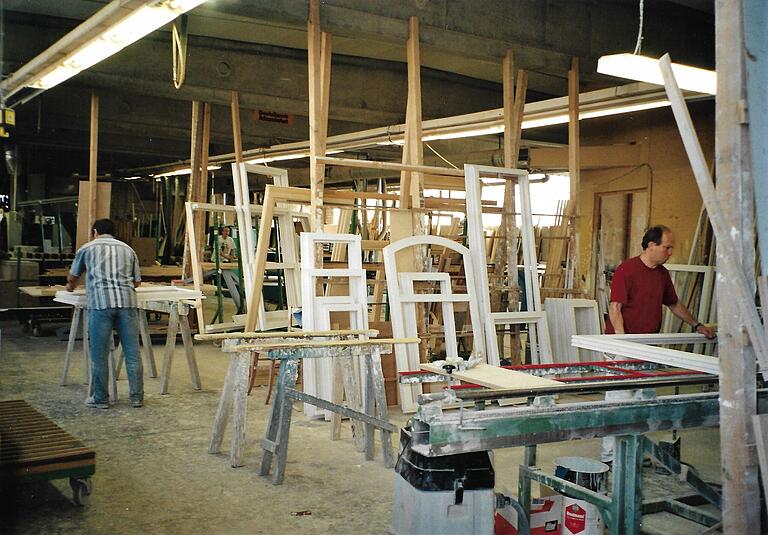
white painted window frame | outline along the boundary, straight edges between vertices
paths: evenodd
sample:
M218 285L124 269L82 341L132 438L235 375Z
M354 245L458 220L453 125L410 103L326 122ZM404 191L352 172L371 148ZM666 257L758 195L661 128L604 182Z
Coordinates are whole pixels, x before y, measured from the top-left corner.
M506 323L516 314L526 314L519 312L491 312L488 288L486 239L482 221L481 182L482 177L515 180L519 186L519 194L521 210L521 245L523 253L523 265L527 312L543 312L541 300L534 230L532 215L529 180L527 171L519 169L465 164L465 177L466 203L469 245L477 278L477 286L481 291L481 306L491 318L503 318ZM540 320L518 323L528 325L531 351L531 359L533 363L545 363L540 354L543 345L551 348L548 329L544 332L538 331L545 326ZM499 365L500 360L494 321L484 323L484 329L489 365ZM519 315L522 320L526 315Z
M331 314L335 312L346 312L350 314L351 328L357 330L368 330L368 313L366 273L362 266L361 236L348 234L302 232L300 236L301 254L302 330L308 331L331 330ZM303 363L303 390L308 394L330 401L332 397L334 370L332 358L305 359ZM315 249L324 244L347 244L348 269L318 268L316 264ZM347 279L350 295L316 296L316 279L325 277L343 278ZM312 418L324 416L330 420L331 413L309 404L304 404L304 411L307 416ZM358 385L363 384L360 378L360 371L357 366Z
M650 344L664 344L711 343L715 342L700 334L676 333L675 334L617 335L573 335L571 342L573 346L588 349L626 358L642 360L716 375L720 374L719 358L705 355L701 355L668 348L656 347Z
M396 339L417 336L416 303L441 303L443 307L443 324L447 355L457 355L456 340L456 332L453 313L453 303L466 302L469 306L470 317L473 323L473 330L478 330L477 323L490 323L482 321L485 312L477 285L477 279L470 250L462 245L443 237L428 235L420 235L402 239L392 243L383 249L384 262L393 335ZM448 273L436 272L398 272L396 259L397 253L408 248L430 246L444 247L461 255L464 267L466 280L466 293L453 293L450 284L450 277ZM394 344L397 372L420 370L419 348L416 344ZM400 404L403 413L413 413L416 409L416 396L421 393L421 384L399 384ZM413 281L436 281L440 283L441 293L431 294L413 294ZM473 354L487 360L486 338L476 334L473 338Z

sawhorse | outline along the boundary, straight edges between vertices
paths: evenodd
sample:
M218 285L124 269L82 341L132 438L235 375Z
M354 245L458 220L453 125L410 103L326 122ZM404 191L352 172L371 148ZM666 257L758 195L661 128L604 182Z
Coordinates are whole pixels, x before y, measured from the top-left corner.
M365 423L365 459L374 459L374 432L377 427L382 433L382 451L386 467L392 467L391 433L398 429L388 422L383 378L380 359L381 346L396 343L418 343L418 339L390 340L340 340L308 341L301 338L325 336L337 338L344 335L377 333L373 331L321 331L289 333L240 333L233 335L203 335L196 338L203 340L224 339L223 351L230 353L230 363L215 418L208 452L214 454L219 453L228 422L232 414L232 434L230 456L231 467L243 466L242 453L245 442L245 427L247 408L247 391L251 353L258 351L267 352L270 359L281 361L277 387L266 438L261 445L264 450L260 472L263 476L269 474L273 455L278 456L273 479L273 484L280 484L283 480L292 405L295 400L303 401ZM365 356L366 374L364 412L357 411L299 392L295 390L299 359L330 357Z
M201 383L193 343L189 320L190 304L183 301L175 301L173 302L152 302L152 311L165 312L169 314L169 321L165 347L163 367L161 377L160 394L167 394L173 356L175 348L177 335L180 330L193 388L201 391Z
M266 434L260 445L263 451L259 474L265 477L269 476L274 458L275 464L271 482L277 486L283 482L286 462L293 401L301 401L363 423L364 432L364 451L366 460L374 460L374 438L376 428L381 431L383 464L388 468L394 467L391 442L392 433L399 429L388 421L387 407L380 356L382 346L391 341L373 339L371 344L362 346L341 345L351 341L338 341L339 346L323 347L302 347L273 349L268 352L270 360L281 360L273 405ZM296 390L296 384L299 359L330 357L342 360L342 366L349 365L352 357L363 357L365 385L363 399L364 410L360 412Z

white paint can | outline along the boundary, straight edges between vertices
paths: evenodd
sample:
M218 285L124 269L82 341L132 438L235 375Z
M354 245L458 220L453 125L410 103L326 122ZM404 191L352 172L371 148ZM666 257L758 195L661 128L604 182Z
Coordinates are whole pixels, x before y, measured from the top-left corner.
M606 483L609 466L593 459L578 457L562 457L555 459L556 476L599 493L606 494ZM600 512L596 506L588 502L564 496L563 504L562 535L604 535L604 524Z

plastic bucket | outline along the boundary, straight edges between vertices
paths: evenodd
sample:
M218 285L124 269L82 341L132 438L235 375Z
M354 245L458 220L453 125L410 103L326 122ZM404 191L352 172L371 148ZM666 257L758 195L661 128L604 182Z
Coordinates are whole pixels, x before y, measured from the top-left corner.
M555 459L555 475L561 478L596 492L605 494L607 477L609 466L593 459L578 457L562 457ZM588 502L564 496L562 524L562 535L604 535L604 524L598 508Z

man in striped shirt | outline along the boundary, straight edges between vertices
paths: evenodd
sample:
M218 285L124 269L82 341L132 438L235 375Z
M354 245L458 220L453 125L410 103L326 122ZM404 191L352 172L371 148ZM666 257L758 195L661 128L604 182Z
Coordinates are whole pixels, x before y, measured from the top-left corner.
M109 398L107 387L109 379L108 359L113 328L117 329L124 354L131 403L134 408L143 407L143 371L139 347L138 312L135 287L139 286L141 279L138 259L131 247L113 237L115 226L111 219L101 219L94 222L92 229L94 239L78 249L67 279L67 291L74 291L82 274L86 272L86 285L92 370L92 392L85 402L88 407L107 409Z

